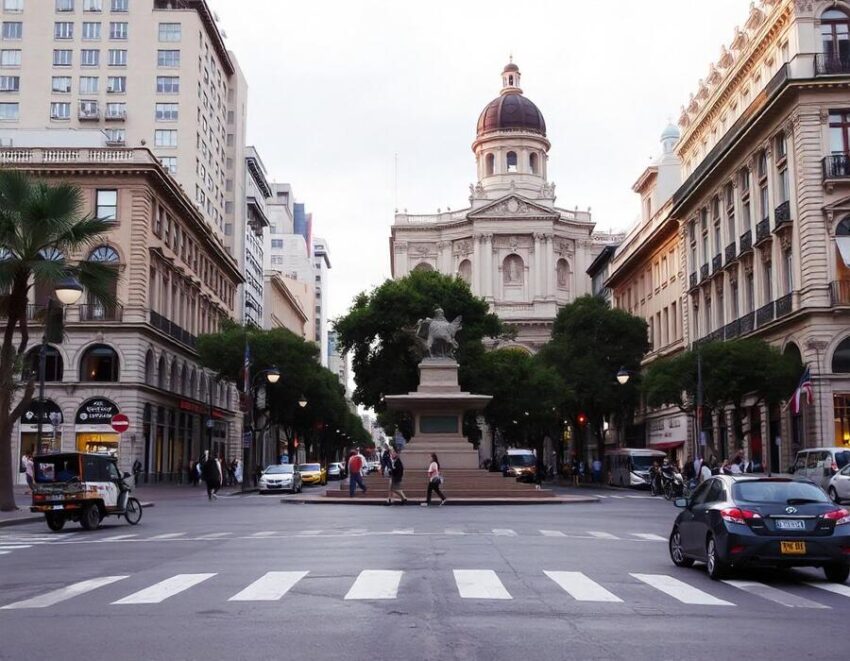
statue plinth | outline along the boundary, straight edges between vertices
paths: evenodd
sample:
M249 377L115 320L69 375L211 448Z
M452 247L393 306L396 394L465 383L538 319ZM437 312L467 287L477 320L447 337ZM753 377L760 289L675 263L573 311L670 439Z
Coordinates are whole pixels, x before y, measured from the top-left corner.
M463 434L463 414L469 410L484 409L493 397L462 392L458 380L458 365L455 360L447 358L426 358L419 365L420 383L416 391L403 395L389 395L384 398L389 409L407 411L414 416L414 435L404 449L403 456L407 469L427 468L432 452L438 454L442 468L453 469L478 468L478 454Z

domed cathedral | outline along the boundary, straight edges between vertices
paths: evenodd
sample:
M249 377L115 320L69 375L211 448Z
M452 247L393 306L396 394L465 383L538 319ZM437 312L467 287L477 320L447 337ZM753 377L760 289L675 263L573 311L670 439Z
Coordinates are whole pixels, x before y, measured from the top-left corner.
M476 137L472 145L476 163L477 183L469 185L469 207L456 211L448 210L430 214L396 213L391 230L391 265L393 278L403 277L414 270L434 270L464 279L475 294L487 300L493 311L518 329L515 345L535 353L550 337L552 324L559 308L590 291L590 280L585 271L604 246L619 242L622 236L595 233L590 211L567 210L556 206L555 186L547 177L549 148L544 117L535 104L522 93L520 68L511 61L503 69L501 94L485 106L478 119Z

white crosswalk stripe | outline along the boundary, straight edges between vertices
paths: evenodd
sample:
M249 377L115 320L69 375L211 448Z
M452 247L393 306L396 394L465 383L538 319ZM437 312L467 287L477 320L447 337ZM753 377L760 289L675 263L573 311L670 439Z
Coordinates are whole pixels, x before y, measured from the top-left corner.
M634 536L648 541L659 541L666 542L667 540L666 538L656 534L650 533L630 533Z
M202 535L196 538L202 540L209 540L218 539L232 535L234 533L228 532L216 532L214 533L210 533Z
M415 531L411 528L406 528L404 529L395 529L391 531L391 534L396 535L413 535Z
M30 548L32 548L32 545L18 544L16 545L0 545L0 551L9 551Z
M251 535L251 537L260 538L265 537L269 537L277 534L277 532L275 531L259 531L261 532L256 532Z
M81 595L106 585L128 578L125 574L120 576L107 576L83 581L34 597L1 607L7 610L19 609L44 608Z
M444 534L449 535L464 535L467 534L463 531L458 529L448 528L444 530Z
M492 530L493 535L498 536L507 536L516 537L517 533L511 529L506 529L496 528Z
M183 536L187 533L183 532L178 532L174 533L167 533L156 535L148 539L155 540L162 540L175 539Z
M403 572L390 570L365 570L360 573L344 598L346 600L363 600L396 599Z
M138 537L138 534L126 534L116 535L104 538L96 541L103 542L110 542L121 541L129 539Z
M611 533L600 531L587 531L587 534L599 539L616 540L620 538Z
M229 598L229 601L275 601L280 599L293 587L309 573L306 571L270 571L235 595Z
M850 598L850 586L844 584L840 584L827 582L806 582L806 585L823 590L846 597Z
M198 573L196 574L179 574L116 601L112 604L150 604L159 603L204 581L216 575L216 573Z
M298 531L297 536L317 536L323 531L319 530L304 530L299 532Z
M12 553L10 552L12 551L1 550L0 551L0 555L4 555Z
M566 537L566 534L561 531L555 530L541 530L539 531L543 536L550 537Z
M623 499L627 496L615 495L611 495L610 498L615 499Z
M610 602L622 603L621 599L591 579L581 572L561 571L545 571L544 573L561 587L577 601Z
M670 576L653 574L630 573L631 576L685 604L698 605L711 605L734 606L731 602L725 601Z
M759 582L739 580L725 580L724 583L750 593L787 607L827 609L830 607Z
M498 577L495 571L489 570L454 570L453 573L460 597L467 599L485 599L508 600L513 599Z

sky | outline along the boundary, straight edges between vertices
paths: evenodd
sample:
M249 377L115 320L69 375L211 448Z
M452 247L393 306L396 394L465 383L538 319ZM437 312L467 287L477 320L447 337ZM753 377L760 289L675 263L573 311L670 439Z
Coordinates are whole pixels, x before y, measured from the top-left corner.
M418 214L465 207L476 167L471 149L478 114L501 89L501 72L511 54L521 70L523 91L543 112L550 142L549 177L556 185L558 207L591 209L598 230L630 228L639 213L639 200L630 187L660 149L659 138L668 121L678 120L680 109L747 16L750 0L427 0L208 0L248 81L248 141L257 147L272 180L292 184L295 197L313 214L313 233L328 240L332 267L327 293L331 319L346 312L357 293L373 288L390 276L389 236L395 208Z

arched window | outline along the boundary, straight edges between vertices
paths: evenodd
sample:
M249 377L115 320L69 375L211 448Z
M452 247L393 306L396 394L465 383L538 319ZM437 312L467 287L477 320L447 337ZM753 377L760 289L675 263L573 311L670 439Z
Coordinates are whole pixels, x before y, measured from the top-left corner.
M458 270L457 277L469 284L471 283L472 269L470 260L466 259L459 264Z
M492 153L488 153L485 158L486 170L486 175L490 176L495 173L495 155Z
M850 373L850 337L847 337L840 343L833 354L832 361L832 372L836 374L845 374Z
M510 285L521 285L524 281L524 263L521 257L515 253L507 256L503 262L503 283Z
M51 281L36 280L34 284L34 302L36 306L47 306L48 302L53 295L55 283ZM39 258L44 261L63 262L65 258L64 254L55 248L47 248L39 251Z
M45 353L45 371L44 373L46 382L61 382L63 378L63 361L61 355L56 348L47 345ZM40 347L34 347L26 355L24 372L35 375L38 379L40 355Z
M171 363L170 376L170 389L174 392L178 392L180 387L179 374L179 369L178 364L176 359Z
M164 353L160 358L158 362L157 375L157 384L160 389L167 389L167 372L166 359Z
M118 382L120 372L118 355L110 346L102 344L90 346L84 353L80 362L80 382Z
M199 382L199 394L198 399L204 401L208 401L207 380L205 373L201 372Z
M430 272L434 270L433 266L426 262L421 262L415 266L413 270L419 272Z
M81 310L81 315L85 316L85 320L115 320L116 308L111 306L109 308L89 294L87 297L87 306ZM107 245L103 245L95 248L90 254L87 261L111 266L117 268L120 261L119 255L115 249ZM117 294L117 277L111 281L109 295L115 301Z
M152 350L148 350L145 360L145 383L152 386L155 385L154 376L154 365L155 359L154 354Z
M839 223L836 228L836 244L841 260L846 268L850 268L850 215ZM844 280L844 277L840 277L839 280Z
M798 346L793 342L789 342L783 350L783 354L788 356L792 358L800 365L802 365L802 358L800 350Z
M538 174L538 155L536 152L532 152L529 156L529 169L532 174Z
M513 173L518 171L517 166L517 155L514 151L509 151L506 156L506 168L508 173Z
M824 12L821 16L821 31L822 47L825 63L828 68L828 72L840 72L846 70L841 65L847 66L850 62L850 21L846 13L838 9L834 8Z
M557 261L556 270L557 284L560 289L569 289L570 282L571 270L568 261L562 258Z
M189 379L188 392L186 393L189 397L196 398L196 393L195 389L196 381L196 370L193 368L190 373Z

